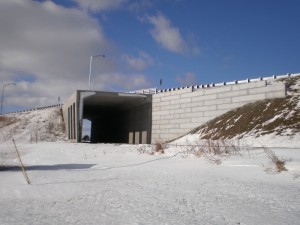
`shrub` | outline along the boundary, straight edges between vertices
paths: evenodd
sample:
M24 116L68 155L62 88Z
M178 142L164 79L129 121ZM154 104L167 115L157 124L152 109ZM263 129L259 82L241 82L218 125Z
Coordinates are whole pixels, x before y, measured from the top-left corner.
M163 154L165 153L165 149L167 148L167 144L163 142L159 141L156 141L154 145L154 151L152 152L157 152Z
M271 163L273 163L274 164L275 172L279 173L283 171L288 171L286 167L285 166L285 161L278 158L278 157L275 153L275 152L268 148L264 147L263 148L263 149L269 159L270 159ZM267 171L271 171L271 169L269 168L267 168Z
M147 153L146 152L146 147L147 146L144 145L140 146L138 149L137 147L137 151L141 154Z
M218 140L205 139L201 139L199 138L192 144L187 141L186 145L183 146L185 149L180 153L182 157L186 157L191 154L192 154L199 158L204 157L208 159L211 163L216 164L221 164L222 160L222 158L232 155L241 155L241 146L233 140L224 139Z
M196 150L193 154L197 157L199 158L205 155L204 150L201 148L200 148Z

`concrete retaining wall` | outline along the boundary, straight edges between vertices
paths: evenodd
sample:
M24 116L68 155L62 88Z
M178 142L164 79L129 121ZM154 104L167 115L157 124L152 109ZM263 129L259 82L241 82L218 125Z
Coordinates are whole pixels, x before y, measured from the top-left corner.
M203 88L204 87L198 88L190 87L182 89L158 93L153 95L152 108L152 137L151 142L171 140L180 136L210 120L233 109L254 101L273 98L286 97L286 89L284 83L261 79L254 82L241 83L235 82L231 85L227 85Z
M78 94L76 91L64 104L62 108L63 110L63 116L65 124L65 128L68 139L72 141L78 141L79 135L80 135L78 123Z

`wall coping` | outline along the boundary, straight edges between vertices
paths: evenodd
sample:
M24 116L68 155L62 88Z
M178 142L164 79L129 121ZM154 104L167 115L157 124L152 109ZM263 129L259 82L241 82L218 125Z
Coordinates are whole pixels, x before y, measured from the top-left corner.
M292 74L288 73L284 75L275 75L267 77L260 77L252 79L246 78L248 79L242 80L237 80L228 82L216 83L206 84L187 86L174 88L162 89L153 88L140 90L131 92L132 93L154 94L164 93L167 92L181 90L185 89L192 88L192 92L193 91L197 89L205 89L209 88L220 87L230 85L236 85L254 82L263 81L267 81L279 79L283 78L300 76L300 73L298 73Z

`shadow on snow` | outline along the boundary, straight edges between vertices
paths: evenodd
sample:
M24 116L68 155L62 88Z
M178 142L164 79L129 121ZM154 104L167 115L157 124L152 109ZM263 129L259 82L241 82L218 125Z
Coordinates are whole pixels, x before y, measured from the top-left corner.
M56 164L54 165L39 165L27 166L24 168L28 171L43 170L73 170L88 169L98 164ZM22 169L18 166L0 166L0 171L19 171Z

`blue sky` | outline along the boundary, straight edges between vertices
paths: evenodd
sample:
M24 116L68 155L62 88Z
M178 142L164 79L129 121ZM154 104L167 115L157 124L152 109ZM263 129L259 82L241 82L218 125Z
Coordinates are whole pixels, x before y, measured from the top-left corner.
M111 91L124 91L144 88L159 87L159 79L163 80L163 88L228 81L300 72L299 56L300 52L300 21L299 17L300 1L294 0L141 0L60 0L47 1L16 0L0 0L0 85L10 82L17 82L16 86L5 87L4 112L57 103L58 96L63 100L77 89L88 89L89 57L96 54L105 54L107 58L94 58L92 66L92 89Z

